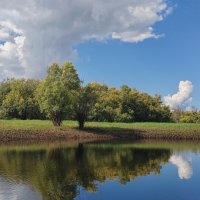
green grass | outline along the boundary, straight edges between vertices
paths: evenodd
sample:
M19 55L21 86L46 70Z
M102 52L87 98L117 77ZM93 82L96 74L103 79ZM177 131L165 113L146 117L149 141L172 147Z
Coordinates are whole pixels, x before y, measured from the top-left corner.
M0 130L3 129L46 129L46 130L50 129L55 128L53 125L51 121L47 120L0 120ZM78 126L77 122L75 121L64 121L62 127L74 127Z
M87 132L89 132L101 135L113 135L122 138L128 138L131 136L135 136L140 138L165 139L200 139L200 124L180 123L119 123L97 122L88 122L85 127ZM33 130L46 131L50 130L57 131L61 131L59 130L65 131L72 127L72 130L78 126L77 122L73 121L64 121L62 127L55 128L50 121L46 120L0 120L0 135L3 130L9 130L13 131L24 130L22 131L30 130L35 131Z
M149 130L154 129L165 129L169 130L173 129L180 130L180 128L189 129L195 129L200 130L200 124L188 123L157 123L151 122L133 123L117 123L99 122L88 122L87 124L86 122L86 127L91 127L108 128L116 128L133 129ZM73 125L76 123L72 122L65 122L66 125Z
M191 129L199 129L200 131L200 124L190 123L161 123L151 122L131 123L121 123L113 122L115 123L103 122L86 122L86 127L108 128L117 128L132 129L136 128L137 129L155 129L153 128L160 129L166 129L170 130L171 129L178 129L182 128ZM36 128L34 127L41 128L53 128L51 121L45 120L0 120L0 126L6 128ZM64 127L77 127L78 125L76 121L64 121L63 124Z
M200 139L200 124L184 123L104 123L90 122L86 124L86 128L92 130L92 129L96 130L100 132L114 132L120 134L126 133L128 134L132 132L133 133L137 136L143 138L150 138L157 139L155 138L166 139Z

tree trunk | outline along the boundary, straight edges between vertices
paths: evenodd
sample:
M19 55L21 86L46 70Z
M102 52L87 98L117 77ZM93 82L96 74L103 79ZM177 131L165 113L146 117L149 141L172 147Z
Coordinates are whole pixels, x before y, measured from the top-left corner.
M84 120L79 120L79 129L82 130L84 129L84 122L85 124Z
M54 126L61 126L61 120L59 119L53 119L52 121Z

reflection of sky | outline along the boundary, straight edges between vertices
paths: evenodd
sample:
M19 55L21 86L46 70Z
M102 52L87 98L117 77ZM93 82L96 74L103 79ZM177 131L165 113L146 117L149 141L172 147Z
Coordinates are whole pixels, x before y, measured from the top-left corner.
M91 193L85 190L80 190L80 195L75 198L75 200L81 200L79 199L90 200L107 200L111 199L118 200L124 199L125 200L163 200L200 200L200 192L199 188L200 182L200 172L199 168L200 164L200 152L193 152L189 150L182 151L176 152L178 151L171 149L175 152L171 156L168 163L164 162L161 166L161 170L159 176L158 176L153 173L143 177L138 177L138 178L123 185L117 180L108 180L104 182L97 185L99 192L95 193ZM178 171L179 176L177 176L177 169ZM186 177L188 181L183 181L183 179L186 180Z
M178 170L178 172L180 179L186 179L186 180L191 178L193 174L193 170L191 164L188 159L181 155L177 154L174 154L170 157L169 161L173 164L177 166Z
M28 200L26 199L33 200L41 200L41 199L37 193L31 190L31 188L23 184L11 183L0 178L0 200Z

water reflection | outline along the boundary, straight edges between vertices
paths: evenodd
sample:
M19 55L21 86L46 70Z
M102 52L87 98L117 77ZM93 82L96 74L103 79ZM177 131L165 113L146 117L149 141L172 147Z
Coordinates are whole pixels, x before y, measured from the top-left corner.
M0 178L0 200L27 200L28 198L31 199L37 200L41 200L38 193L34 192L30 187L24 184L20 183L14 183L4 179Z
M191 164L188 159L185 158L181 155L176 153L172 155L169 160L172 164L176 165L178 169L178 172L180 179L186 179L186 180L191 178L193 174L193 170Z
M55 200L67 199L71 200L79 195L79 186L90 192L98 192L98 183L102 183L108 180L118 179L121 185L134 180L138 177L153 174L159 175L163 164L168 162L169 158L172 163L175 159L171 155L171 151L166 149L148 149L126 148L115 145L88 145L78 144L80 145L64 148L56 148L44 150L27 150L20 151L16 150L8 151L0 151L0 175L1 177L14 183L19 183L31 187L41 195L42 199ZM29 195L30 199L37 199Z

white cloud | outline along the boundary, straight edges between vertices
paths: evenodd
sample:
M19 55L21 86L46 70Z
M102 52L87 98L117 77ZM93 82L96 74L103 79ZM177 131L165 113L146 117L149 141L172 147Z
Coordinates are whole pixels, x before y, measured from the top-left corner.
M191 81L185 80L187 81L180 81L179 86L178 92L177 93L173 95L169 95L164 97L164 103L169 106L170 106L171 109L175 109L179 108L184 109L189 109L191 106L192 99L193 85Z
M193 173L193 170L190 162L184 158L180 155L175 154L171 156L169 160L172 164L176 165L178 169L179 178L182 179L186 179L186 180L191 178Z
M0 78L10 75L14 76L41 77L46 70L47 65L54 61L62 62L71 57L76 52L74 46L86 40L93 39L99 40L116 39L126 42L139 42L149 38L158 38L153 29L153 25L157 22L162 21L171 11L171 7L168 6L165 0L125 0L121 1L111 0L56 0L4 0L0 0L0 65L1 73Z

